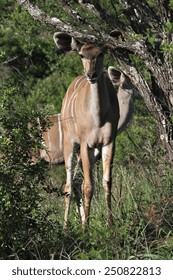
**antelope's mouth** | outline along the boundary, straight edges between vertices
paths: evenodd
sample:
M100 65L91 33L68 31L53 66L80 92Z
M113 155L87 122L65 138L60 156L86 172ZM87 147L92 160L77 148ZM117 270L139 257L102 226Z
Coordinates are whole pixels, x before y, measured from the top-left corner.
M98 79L97 77L93 78L91 78L87 77L87 80L92 84L96 83Z
M98 79L98 75L96 71L89 71L91 72L87 72L86 75L87 80L92 84L97 82Z

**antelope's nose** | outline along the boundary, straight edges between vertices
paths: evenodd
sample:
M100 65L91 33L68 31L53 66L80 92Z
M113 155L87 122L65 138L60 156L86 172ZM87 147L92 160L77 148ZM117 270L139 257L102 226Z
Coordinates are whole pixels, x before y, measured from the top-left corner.
M97 78L97 73L95 72L89 72L88 71L87 76L90 81L95 81Z

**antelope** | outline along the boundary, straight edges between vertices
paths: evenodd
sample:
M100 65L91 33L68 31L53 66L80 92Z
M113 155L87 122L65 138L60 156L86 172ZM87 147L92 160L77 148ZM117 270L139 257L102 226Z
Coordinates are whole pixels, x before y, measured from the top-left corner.
M112 180L111 176L113 156L114 156L115 142L119 117L119 108L117 96L114 92L114 88L110 80L103 72L103 51L101 47L89 44L85 44L81 45L76 39L65 33L58 32L54 34L54 41L58 48L66 53L74 51L80 55L84 69L84 75L79 76L70 84L63 101L61 112L61 121L63 133L64 156L66 171L66 183L65 190L66 196L65 201L65 205L64 227L66 228L68 224L68 219L71 199L73 192L73 172L74 174L73 162L75 154L75 146L79 144L84 177L83 192L84 190L84 213L80 213L81 219L83 224L89 224L89 217L94 187L93 184L92 171L97 154L101 152L103 165L103 184L105 191L107 210L107 223L110 227L113 221L111 207L111 184Z
M134 105L135 99L140 98L140 94L139 94L134 86L126 75L113 67L111 65L108 69L107 74L111 81L114 87L114 93L118 96L119 109L120 117L118 122L117 135L124 131L131 121L134 113ZM57 114L49 117L47 119L51 124L49 128L45 131L43 133L42 137L44 142L45 150L40 150L40 157L46 161L52 164L58 164L64 162L63 149L63 136L60 117L61 114Z

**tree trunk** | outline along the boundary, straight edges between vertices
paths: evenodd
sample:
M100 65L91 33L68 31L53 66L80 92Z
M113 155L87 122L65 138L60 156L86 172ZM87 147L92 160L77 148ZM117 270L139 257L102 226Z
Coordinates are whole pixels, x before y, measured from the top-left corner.
M151 82L152 90L134 66L130 66L123 61L119 59L118 60L121 68L131 79L134 84L138 89L150 113L156 121L158 130L158 134L161 142L161 146L164 148L166 155L165 160L168 162L173 163L173 125L171 117L173 109L172 96L172 91L167 88L171 86L169 81L159 81L159 85L155 82L160 78L158 74L154 79L151 73ZM168 73L167 74L165 70L165 77L170 77ZM169 68L167 72L170 70ZM157 71L154 72L157 73Z

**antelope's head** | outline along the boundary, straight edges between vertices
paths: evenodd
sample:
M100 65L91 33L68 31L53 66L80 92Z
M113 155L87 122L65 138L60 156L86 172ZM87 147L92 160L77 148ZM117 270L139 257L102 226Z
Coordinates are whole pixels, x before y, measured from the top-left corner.
M83 65L84 69L84 73L90 83L95 83L101 75L103 71L103 53L100 47L99 47L92 45L84 44L86 45L82 45L82 46L79 52L78 52L82 60Z
M100 47L94 45L88 44L81 44L75 39L68 34L60 32L56 32L53 37L56 45L58 49L65 53L73 52L77 52L80 56L83 64L84 69L84 73L90 83L96 83L103 71L103 49Z

